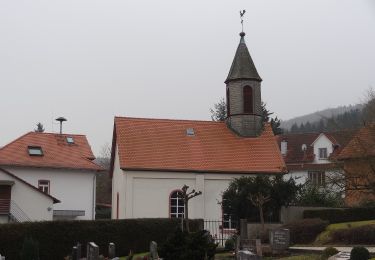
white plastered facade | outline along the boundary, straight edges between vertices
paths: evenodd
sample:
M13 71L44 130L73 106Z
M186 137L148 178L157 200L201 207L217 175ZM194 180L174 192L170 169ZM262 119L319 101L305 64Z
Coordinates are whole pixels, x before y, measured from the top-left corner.
M196 197L189 201L189 218L195 218L210 219L214 220L222 218L222 212L220 203L222 199L222 192L226 190L233 179L243 176L255 176L250 174L246 175L227 173L206 173L184 172L142 171L125 171L121 169L118 159L118 151L116 146L116 149L112 182L112 218L116 219L118 214L118 219L143 218L166 218L170 217L170 206L169 201L170 195L173 191L181 189L184 184L188 185L190 190L202 191L202 195ZM117 214L117 193L119 200Z
M50 195L61 201L61 202L53 205L53 210L80 211L84 211L84 216L70 217L66 217L67 219L86 220L91 220L95 219L95 212L96 176L94 171L88 171L68 169L38 168L24 167L3 167L8 171L36 187L38 187L38 180L48 180L50 183ZM60 218L55 216L54 219L58 219Z

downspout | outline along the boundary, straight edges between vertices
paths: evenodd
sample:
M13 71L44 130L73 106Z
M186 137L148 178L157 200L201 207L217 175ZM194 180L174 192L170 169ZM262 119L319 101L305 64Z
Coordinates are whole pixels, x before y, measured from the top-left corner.
M96 206L95 208L96 204L95 206L96 202L96 173L94 173L93 180L93 194L92 199L93 197L92 213L92 220L95 220Z

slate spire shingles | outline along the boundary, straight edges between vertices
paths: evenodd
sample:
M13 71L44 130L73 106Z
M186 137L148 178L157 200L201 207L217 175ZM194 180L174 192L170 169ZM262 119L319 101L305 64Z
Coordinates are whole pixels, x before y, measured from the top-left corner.
M225 79L225 83L228 83L229 81L243 79L250 79L259 81L263 81L259 75L252 59L249 52L244 39L245 34L246 33L242 32L240 34L241 38L233 61L228 75L226 81Z

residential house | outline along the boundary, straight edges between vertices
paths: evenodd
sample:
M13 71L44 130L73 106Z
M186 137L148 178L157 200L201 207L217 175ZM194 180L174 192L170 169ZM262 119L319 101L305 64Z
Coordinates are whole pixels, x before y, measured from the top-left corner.
M50 205L42 207L49 209L52 217L48 216L47 220L56 219L95 219L95 203L96 173L103 169L93 162L94 156L85 135L80 135L33 132L30 132L13 141L0 149L0 168L2 168L2 176L1 180L13 182L15 185L8 185L2 196L7 196L8 200L15 203L10 205L11 209L13 204L25 213L25 217L35 220L39 220L43 217L31 216L25 207L32 205L35 209L42 205L39 200L28 201L33 198L25 195L27 193L18 193L18 186L23 186L34 187L50 196L43 196L44 200L50 198ZM51 201L55 202L60 201L60 203L51 205ZM8 179L3 179L6 174ZM46 213L41 210L41 214Z
M347 146L343 150L337 158L344 163L344 171L346 182L346 191L347 189L345 200L346 204L350 206L355 206L372 203L374 206L375 200L375 125L374 123L361 128L358 132L351 140Z
M285 175L285 178L293 177L297 183L302 184L306 183L307 181L314 186L321 187L331 186L333 188L338 188L334 182L332 177L340 170L335 158L339 155L342 150L348 143L355 133L355 130L347 130L343 131L318 133L297 133L278 135L278 141L282 155L284 159L289 173Z
M188 185L191 190L201 191L202 195L196 197L189 202L189 217L217 220L227 217L221 208L222 193L233 179L243 176L268 175L278 175L286 173L286 168L278 147L276 139L269 124L263 127L262 120L261 95L261 80L251 58L244 39L245 33L240 33L241 39L226 81L226 100L228 108L228 116L225 122L189 120L153 119L145 118L115 117L114 122L113 141L110 174L112 178L112 219L168 217L173 218L183 217L185 211L183 201L180 196L183 185Z

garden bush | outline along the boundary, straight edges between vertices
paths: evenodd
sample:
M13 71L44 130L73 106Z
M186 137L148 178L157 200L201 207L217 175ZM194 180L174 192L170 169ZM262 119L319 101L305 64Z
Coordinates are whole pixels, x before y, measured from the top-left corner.
M292 244L299 243L303 244L306 243L310 243L314 241L318 234L325 230L329 223L320 219L314 218L316 219L305 219L297 221L284 225L283 228L286 228L290 230L290 241Z
M116 244L116 253L119 255L127 255L129 251L140 252L148 251L150 241L155 241L160 244L164 242L169 234L172 234L181 223L181 219L129 219L125 220L107 220L85 221L57 221L35 222L4 224L0 225L0 253L6 256L6 260L18 260L23 241L25 237L32 237L34 241L39 244L39 254L40 260L62 259L71 253L72 247L79 241L82 245L82 254L85 255L85 249L87 242L95 242L100 248L100 254L107 255L108 243L112 242ZM199 230L203 225L203 220L191 220L191 230Z
M226 240L225 243L225 249L229 251L233 251L235 249L236 239L233 235L232 237Z
M346 229L341 229L337 230L332 233L330 243L345 244L370 244L374 243L375 239L375 225L367 225L363 226Z
M350 259L353 260L368 260L370 257L369 251L364 247L353 247L352 251L351 249Z
M327 259L332 256L340 252L335 248L333 247L328 247L324 249L322 253L322 259Z
M25 237L21 250L20 255L20 259L23 260L39 260L39 247L38 243L34 241L31 237Z
M303 214L303 218L318 218L329 221L332 224L336 223L349 222L356 221L371 220L375 219L375 207L370 207L368 208L357 208L335 209L331 209L309 210L305 210Z
M183 232L179 229L177 229L174 234L171 235L164 244L161 245L159 252L160 257L166 260L177 260L175 259L184 260L203 260L207 259L209 260L214 259L215 251L217 244L214 243L214 240L208 231L201 231L189 233Z

